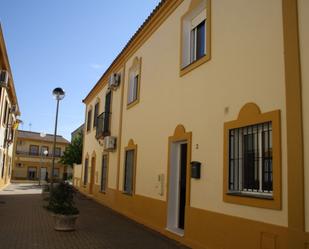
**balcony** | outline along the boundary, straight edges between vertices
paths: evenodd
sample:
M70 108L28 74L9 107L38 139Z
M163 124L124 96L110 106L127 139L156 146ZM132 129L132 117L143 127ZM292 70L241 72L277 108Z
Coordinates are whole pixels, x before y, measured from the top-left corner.
M52 153L51 153L46 156L43 154L32 152L20 150L16 150L16 155L22 156L37 157L48 158L52 158ZM55 158L59 158L63 155L55 154ZM61 154L63 154L62 152Z
M109 112L104 112L98 116L97 119L96 135L96 139L99 139L110 135L110 123L111 113Z

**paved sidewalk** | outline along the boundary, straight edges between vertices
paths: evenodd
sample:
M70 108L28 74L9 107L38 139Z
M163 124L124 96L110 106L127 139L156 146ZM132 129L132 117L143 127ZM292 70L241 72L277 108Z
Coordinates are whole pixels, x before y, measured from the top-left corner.
M3 249L174 249L178 248L185 249L185 247L124 217L107 208L96 203L81 195L77 195L76 202L80 210L80 215L77 225L77 231L73 232L56 232L53 228L53 217L43 207L42 197L40 194L41 190L36 185L26 184L12 184L0 192L0 248Z

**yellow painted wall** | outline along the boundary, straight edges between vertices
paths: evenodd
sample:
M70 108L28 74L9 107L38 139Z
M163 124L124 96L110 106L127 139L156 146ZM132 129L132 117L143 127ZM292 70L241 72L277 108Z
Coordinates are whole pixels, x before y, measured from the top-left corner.
M128 110L124 109L123 120L123 129L120 178L120 190L123 185L124 148L131 137L138 146L136 194L166 200L166 187L164 196L160 197L156 188L158 174L167 174L167 160L168 136L172 135L175 128L178 124L183 124L187 131L193 131L192 160L202 161L202 180L191 180L191 205L197 208L283 226L287 226L287 188L285 90L283 46L282 11L281 0L263 1L220 0L212 2L212 13L211 60L179 79L180 22L181 16L187 11L190 1L185 1L132 57L126 64L126 73L131 65L135 56L142 57L140 103ZM255 102L265 112L281 109L282 139L282 210L278 211L225 203L222 200L223 154L223 122L236 119L241 107L248 102ZM126 76L124 105L126 105L127 81ZM225 114L225 107L229 107L229 112ZM197 143L200 149L194 149Z
M309 66L309 50L308 46L309 42L309 1L305 0L298 0L299 21L300 43L301 68L302 83L303 115L304 146L305 180L305 204L306 226L306 231L309 232L309 70L308 72Z

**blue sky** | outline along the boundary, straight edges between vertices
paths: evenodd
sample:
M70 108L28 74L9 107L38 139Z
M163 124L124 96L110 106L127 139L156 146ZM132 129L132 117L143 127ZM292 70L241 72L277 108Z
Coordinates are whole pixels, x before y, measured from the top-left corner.
M159 2L159 0L79 0L1 0L0 19L5 39L22 116L23 124L20 128L29 131L31 124L31 130L40 132L53 133L56 103L51 93L54 88L59 86L65 88L66 96L60 105L58 133L70 139L70 133L84 122L84 105L82 101L126 43Z

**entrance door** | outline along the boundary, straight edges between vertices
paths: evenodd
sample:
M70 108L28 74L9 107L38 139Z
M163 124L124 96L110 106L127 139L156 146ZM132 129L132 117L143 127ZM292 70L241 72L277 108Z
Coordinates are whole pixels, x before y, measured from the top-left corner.
M95 177L95 157L92 157L91 164L91 173L90 180L89 193L91 194L93 193L93 189Z
M185 219L186 195L187 188L186 190L187 183L186 179L187 173L187 155L188 145L186 141L182 142L171 143L171 149L170 158L169 182L168 209L168 214L167 229L180 235L184 235Z
M43 167L44 168L41 168L40 176L41 180L45 180L47 171L47 169Z
M31 180L35 180L36 178L36 168L32 167L29 167L28 170L28 179Z

